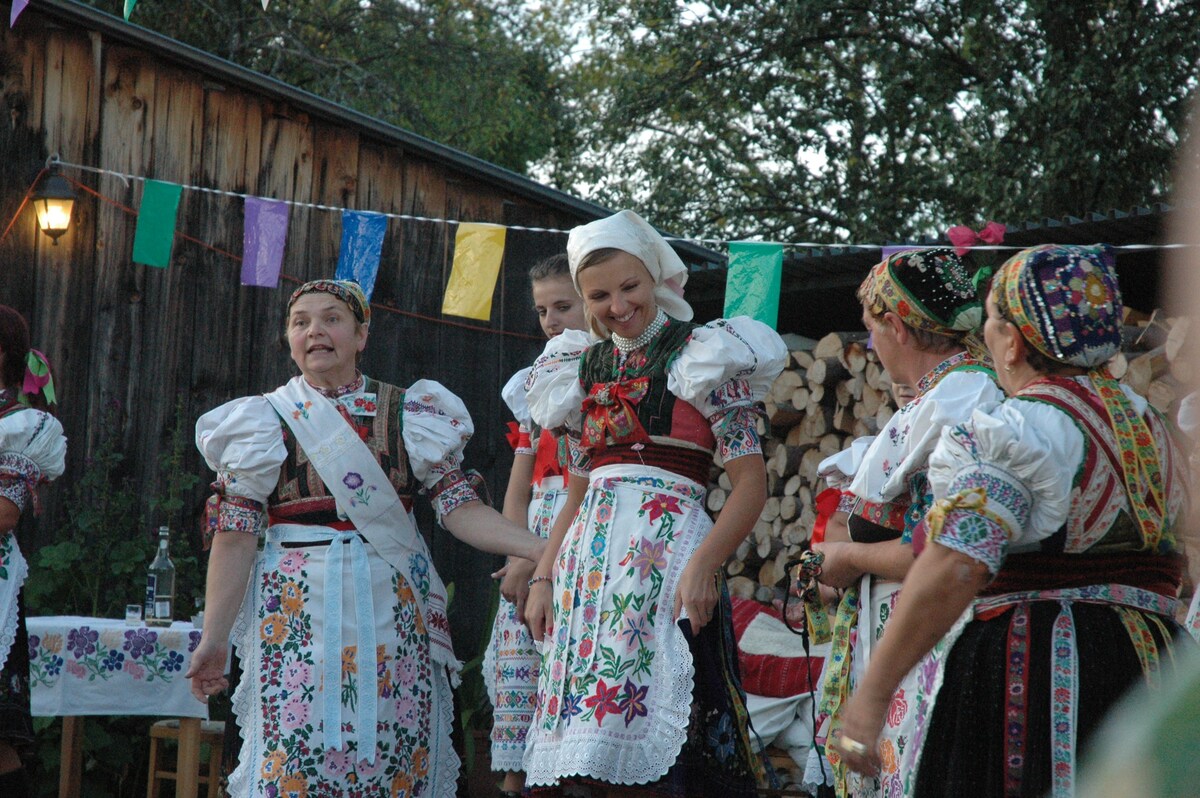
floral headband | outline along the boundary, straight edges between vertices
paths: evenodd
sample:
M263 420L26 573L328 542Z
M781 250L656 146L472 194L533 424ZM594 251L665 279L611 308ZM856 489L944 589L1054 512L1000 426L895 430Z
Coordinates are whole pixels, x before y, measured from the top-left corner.
M1106 363L1120 350L1123 307L1115 270L1115 256L1111 247L1102 244L1089 246L1045 245L1021 251L1001 266L994 279L992 290L1004 300L1010 315L1025 339L1038 351L1057 362L1090 369Z
M978 300L976 286L963 261L949 247L896 252L873 268L858 293L873 314L878 315L888 311L895 312L905 324L913 328L949 336L976 330L983 322L983 306Z
M355 281L343 280L319 279L305 283L294 291L289 299L287 309L289 313L293 304L303 295L314 293L325 293L333 295L347 304L359 322L363 324L369 324L371 315L370 305L360 286Z

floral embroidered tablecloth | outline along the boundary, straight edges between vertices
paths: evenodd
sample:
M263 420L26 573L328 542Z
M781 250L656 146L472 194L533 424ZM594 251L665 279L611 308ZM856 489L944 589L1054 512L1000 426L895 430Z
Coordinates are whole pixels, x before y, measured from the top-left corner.
M119 620L68 616L28 617L32 714L36 716L93 715L145 715L208 718L207 706L191 696L189 681L184 677L193 651L199 642L201 632L189 623L177 621L170 627L129 626Z

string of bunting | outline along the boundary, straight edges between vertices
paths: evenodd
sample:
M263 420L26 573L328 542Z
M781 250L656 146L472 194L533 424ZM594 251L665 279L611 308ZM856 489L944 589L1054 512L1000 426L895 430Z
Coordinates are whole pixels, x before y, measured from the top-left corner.
M114 177L128 186L132 180L144 183L139 211L124 209L137 216L132 257L135 263L167 269L176 235L202 243L175 230L183 190L236 198L245 203L241 284L246 286L278 288L292 207L340 213L343 227L335 278L357 280L370 301L380 266L382 247L389 220L457 226L450 277L443 297L442 314L490 322L493 297L503 258L508 230L565 235L570 231L552 228L481 223L400 213L359 210L308 202L267 198L209 187L175 183L52 159L58 167ZM843 243L734 241L676 237L668 239L727 248L729 253L724 311L725 316L748 315L774 327L777 323L784 251L788 249L823 248L881 250L883 258L899 250L945 245L887 245ZM978 235L967 228L952 228L950 238L960 252L1018 250L1024 247L1001 244L1004 226L991 222ZM1119 250L1174 249L1187 244L1132 244L1114 247ZM72 180L82 188L107 200L103 195ZM474 325L460 325L476 330L489 331ZM232 257L238 256L209 247Z

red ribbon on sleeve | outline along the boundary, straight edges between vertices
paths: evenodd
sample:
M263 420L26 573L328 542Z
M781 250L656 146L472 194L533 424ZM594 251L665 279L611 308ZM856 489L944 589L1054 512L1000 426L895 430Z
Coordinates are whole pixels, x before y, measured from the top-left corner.
M507 427L508 431L504 435L511 448L515 451L522 448L527 449L531 448L531 440L528 432L521 430L520 425L515 421L509 421Z

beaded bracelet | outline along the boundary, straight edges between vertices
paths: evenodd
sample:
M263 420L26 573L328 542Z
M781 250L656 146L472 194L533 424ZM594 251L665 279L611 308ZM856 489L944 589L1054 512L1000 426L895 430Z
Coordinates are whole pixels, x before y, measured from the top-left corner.
M536 584L540 582L552 582L553 580L551 576L536 576L528 580L527 587L532 588Z

